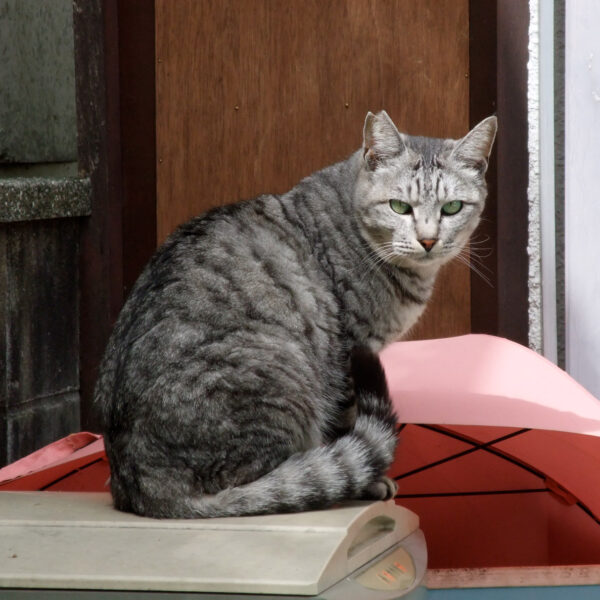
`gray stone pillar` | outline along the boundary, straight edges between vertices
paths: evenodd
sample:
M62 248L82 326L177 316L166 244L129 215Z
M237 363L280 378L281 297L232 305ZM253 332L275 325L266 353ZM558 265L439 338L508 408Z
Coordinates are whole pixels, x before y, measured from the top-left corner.
M0 0L0 170L0 466L13 461L54 440L79 429L79 335L78 276L80 218L90 212L90 185L87 179L78 177L73 36L71 0Z

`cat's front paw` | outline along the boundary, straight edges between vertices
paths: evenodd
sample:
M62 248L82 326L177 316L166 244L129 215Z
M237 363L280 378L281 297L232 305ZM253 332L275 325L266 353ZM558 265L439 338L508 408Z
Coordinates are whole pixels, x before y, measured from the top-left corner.
M395 497L398 487L396 482L388 477L384 476L379 479L371 483L366 489L363 495L363 499L376 500L387 500Z

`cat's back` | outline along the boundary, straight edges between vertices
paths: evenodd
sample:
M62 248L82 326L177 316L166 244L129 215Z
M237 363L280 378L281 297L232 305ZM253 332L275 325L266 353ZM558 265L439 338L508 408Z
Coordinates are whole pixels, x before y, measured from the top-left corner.
M335 329L335 301L324 285L324 280L305 233L289 215L277 196L262 196L252 200L217 208L180 226L157 251L137 281L120 315L107 348L96 390L96 400L106 417L120 405L123 395L144 396L169 388L197 386L199 380L209 381L205 374L218 364L222 376L248 362L248 354L255 360L280 362L326 349L328 341L324 331Z
M179 226L157 251L137 281L120 315L120 325L128 325L128 335L144 334L148 329L147 319L162 320L171 317L199 316L214 307L223 312L242 296L243 289L249 296L258 291L255 287L266 282L266 275L283 276L290 270L294 271L300 256L305 260L308 249L283 212L278 196L261 196L254 199L216 208Z
M331 257L322 258L338 245L343 249L333 262L343 263L342 256L347 250L347 239L351 237L352 219L343 213L349 210L350 202L341 200L349 191L342 189L355 179L349 167L354 161L343 161L308 176L283 196L269 194L216 208L179 226L156 252L136 283L120 315L115 336L130 340L145 334L154 323L177 315L185 319L198 319L204 310L217 332L225 312L236 311L240 315L254 316L258 299L267 308L275 288L286 295L285 310L314 312L315 302L321 302L326 310L331 301ZM221 315L213 315L215 308Z

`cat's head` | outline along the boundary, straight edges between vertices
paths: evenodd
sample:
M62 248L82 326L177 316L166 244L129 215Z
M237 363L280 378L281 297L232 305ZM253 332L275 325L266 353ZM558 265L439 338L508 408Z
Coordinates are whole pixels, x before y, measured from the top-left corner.
M441 264L458 255L479 223L487 191L484 177L497 128L497 120L494 116L486 118L460 140L415 137L401 134L385 111L376 114L368 113L364 126L363 161L356 188L355 206L363 234L378 255L387 262L414 267Z

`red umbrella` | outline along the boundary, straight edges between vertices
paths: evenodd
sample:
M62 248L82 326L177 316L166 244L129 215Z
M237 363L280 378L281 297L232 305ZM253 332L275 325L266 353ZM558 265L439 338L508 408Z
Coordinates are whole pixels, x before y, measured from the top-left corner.
M54 442L0 470L0 491L33 491L37 490L60 491L108 491L107 483L110 475L102 436L87 432L79 432Z
M430 568L600 563L600 403L562 370L529 349L503 339L489 336L471 335L455 338L394 344L382 352L391 394L401 421L409 424L402 428L396 461L391 470L399 485L398 502L418 513L428 541Z

